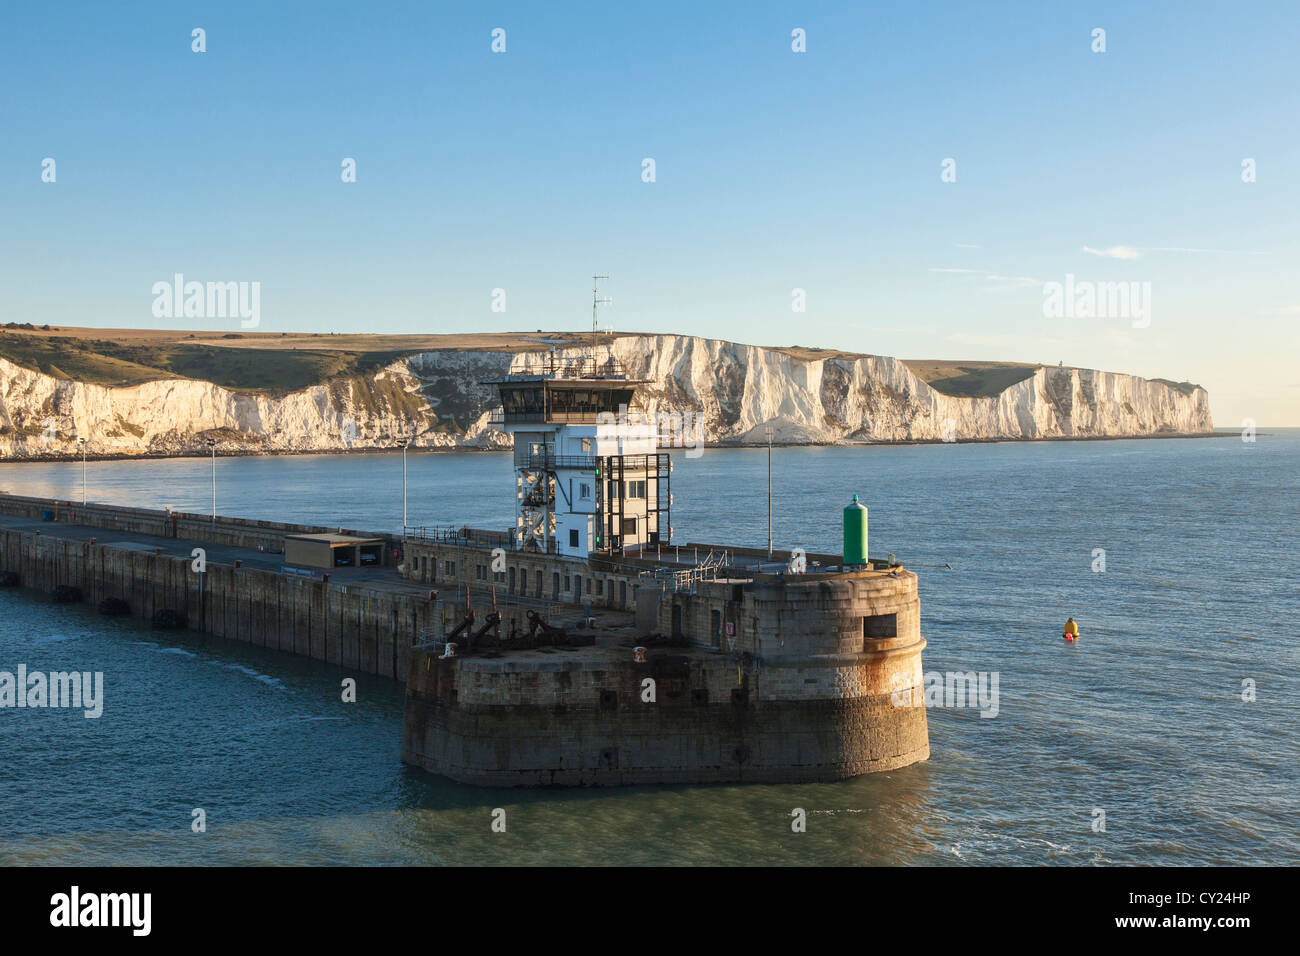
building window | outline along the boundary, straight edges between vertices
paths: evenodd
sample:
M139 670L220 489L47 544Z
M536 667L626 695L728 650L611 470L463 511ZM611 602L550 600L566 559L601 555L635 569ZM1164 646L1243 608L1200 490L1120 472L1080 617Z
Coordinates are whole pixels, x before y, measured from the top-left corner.
M646 481L643 480L625 481L625 497L632 499L644 499L646 496Z
M590 454L591 450L591 438L581 438L580 443L581 452L585 455Z
M621 532L625 535L635 535L637 530L637 519L634 517L624 517L622 523L623 527Z
M581 482L579 485L579 498L582 500L590 500L592 493L592 487L590 483L586 482Z
M539 598L542 596L543 588L543 572L540 570L536 570L536 583L535 592Z
M604 596L604 583L603 579L596 579L596 592L597 596Z
M571 581L570 575L566 574L564 577L564 589L566 593L570 591L572 586Z
M560 595L560 576L559 572L553 572L553 596L557 599Z
M509 570L509 582L508 589L511 594L515 591L516 579L516 569L512 567Z
M569 544L571 548L579 548L579 531L576 529L571 529L569 533Z
M897 614L892 614L868 616L863 618L863 633L864 639L881 639L897 637Z

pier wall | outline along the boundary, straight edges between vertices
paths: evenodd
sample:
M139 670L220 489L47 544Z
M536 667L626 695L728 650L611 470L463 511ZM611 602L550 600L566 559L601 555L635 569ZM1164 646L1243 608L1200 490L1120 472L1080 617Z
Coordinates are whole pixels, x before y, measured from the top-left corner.
M91 503L85 504L41 498L0 494L0 513L39 520L45 512L55 512L57 522L104 528L117 533L132 533L183 539L198 539L208 543L253 549L280 549L287 534L336 533L347 530L336 527L311 526L250 519L205 515ZM392 564L392 547L401 541L394 536L357 531L358 536L383 538L389 542L385 549L385 564Z
M13 572L25 588L49 592L63 586L79 589L82 601L94 607L106 599L125 601L131 616L151 623L158 611L171 611L192 631L291 653L369 674L405 680L410 647L420 639L442 633L447 624L459 620L458 609L419 590L312 577L208 559L204 572L195 571L192 558L121 540L123 534L158 535L172 527L162 519L177 518L178 537L209 543L205 530L182 517L136 509L93 506L89 509L61 504L59 518L111 531L112 543L61 534L61 522L43 523L40 531L0 527L0 572ZM245 548L263 542L278 549L283 533L299 533L301 526L218 518L218 543L240 542ZM42 511L52 510L53 502L0 495L0 513L40 519Z
M501 597L530 599L540 603L551 603L598 609L631 610L635 607L637 591L642 582L635 567L619 570L596 561L558 555L505 550L505 570L493 573L493 549L489 547L414 539L407 542L406 577L410 580L442 588L470 586L479 590L493 584ZM656 582L652 588L657 595L660 589Z
M523 655L498 659L442 658L423 647L412 652L407 687L402 760L462 782L494 786L606 786L701 783L826 781L901 767L929 757L928 730L923 700L922 639L916 576L901 570L755 583L721 582L701 586L698 595L641 594L639 618L654 608L661 626L679 608L685 620L679 632L697 647L652 649L645 662L636 662L632 648L615 646L574 651L559 659ZM721 630L721 647L710 651L718 612L736 624L730 636ZM654 679L655 700L645 699L645 678Z

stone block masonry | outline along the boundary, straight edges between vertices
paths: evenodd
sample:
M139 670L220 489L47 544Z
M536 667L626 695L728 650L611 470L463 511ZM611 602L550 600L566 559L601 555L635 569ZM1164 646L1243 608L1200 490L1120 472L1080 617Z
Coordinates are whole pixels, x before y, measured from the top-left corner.
M211 519L134 509L58 504L59 521L40 521L41 513L55 511L56 502L0 495L0 572L11 572L24 587L49 592L61 587L78 589L84 602L94 607L107 598L125 601L134 617L150 623L158 612L170 611L194 631L330 663L348 670L405 680L408 652L421 634L439 633L456 610L429 598L429 590L404 581L391 570L340 569L327 580L286 572L279 567L279 556L256 551L258 545L280 548L284 533L302 533L303 527L220 517L213 533ZM208 554L204 572L193 570L192 547L203 547Z
M402 760L463 782L491 786L608 786L701 783L826 781L897 768L929 758L925 707L896 703L914 701L923 681L917 576L898 567L885 570L704 583L695 594L643 590L637 594L637 634L652 629L678 636L681 646L651 648L644 663L636 660L626 634L597 635L597 645L554 654L535 651L511 652L499 658L441 657L436 646L415 648L409 659ZM645 699L646 678L654 679L654 700Z

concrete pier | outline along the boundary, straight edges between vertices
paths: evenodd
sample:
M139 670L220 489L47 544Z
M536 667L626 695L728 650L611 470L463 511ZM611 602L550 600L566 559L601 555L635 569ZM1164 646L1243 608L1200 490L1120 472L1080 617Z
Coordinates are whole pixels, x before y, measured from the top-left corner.
M930 754L922 686L920 610L916 575L889 563L849 569L832 566L833 556L817 555L818 570L787 574L756 557L748 565L733 553L730 577L680 582L651 573L649 556L622 562L507 551L505 571L492 571L493 549L466 543L415 543L380 534L350 533L383 541L382 564L312 572L284 567L280 550L286 535L343 533L333 529L0 495L0 584L18 585L96 606L106 604L155 625L159 616L197 631L330 663L347 670L408 681L402 760L463 782L492 786L605 785L831 780L904 766ZM469 655L448 656L446 637L465 612L466 589L479 615L493 605L503 616L497 636ZM575 630L584 646L530 644L522 638L530 608Z
M926 715L922 700L921 634L916 575L898 568L791 577L707 582L690 594L641 590L635 626L600 632L592 647L511 650L507 642L487 656L445 656L443 644L417 647L410 655L402 760L463 782L494 786L605 786L694 783L827 781L900 767L929 757ZM637 660L635 644L647 632L676 635L669 645L646 648L645 661Z
M328 574L304 575L282 569L281 549L284 535L338 530L219 517L214 524L211 517L0 495L0 572L15 574L22 587L43 591L74 587L92 608L108 597L126 602L132 616L151 623L159 611L169 611L195 631L324 661L351 670L405 680L408 651L421 635L440 634L445 620L457 614L426 587L400 578L392 564L392 549L401 543L386 535L387 566L338 569ZM205 570L195 571L195 548L206 552ZM57 520L42 520L42 514L57 515Z

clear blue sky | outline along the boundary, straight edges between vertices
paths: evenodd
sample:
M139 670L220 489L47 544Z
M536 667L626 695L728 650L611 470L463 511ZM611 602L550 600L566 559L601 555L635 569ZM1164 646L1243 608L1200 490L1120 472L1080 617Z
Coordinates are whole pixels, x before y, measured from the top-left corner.
M813 345L900 356L1057 362L1201 382L1209 389L1217 424L1300 425L1300 237L1300 4L1268 3L942 3L364 4L327 2L6 4L0 18L0 320L119 327L187 327L152 315L151 285L181 271L188 279L261 282L263 331L440 331L580 328L590 323L590 274L610 272L615 329L690 333L755 343ZM1042 282L1077 279L1151 282L1152 322L1044 318ZM342 158L357 159L358 182L340 182ZM191 28L206 29L207 53L191 53ZM490 52L492 28L506 29L507 53ZM41 183L42 158L57 160L57 183ZM957 160L957 183L939 181L944 158ZM791 289L806 289L807 312L791 312ZM1091 52L1093 27L1106 29L1107 53ZM1258 182L1240 181L1244 157L1256 159ZM790 51L793 28L807 31L807 53ZM237 321L187 320L203 331L237 326ZM492 289L506 289L507 312L490 311ZM642 158L655 159L657 182L641 182Z

